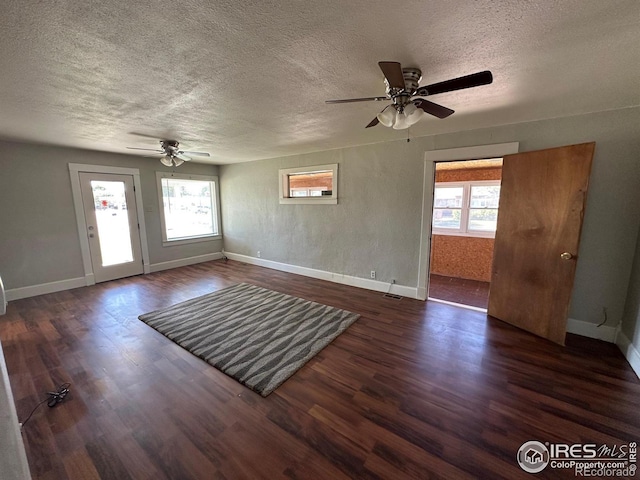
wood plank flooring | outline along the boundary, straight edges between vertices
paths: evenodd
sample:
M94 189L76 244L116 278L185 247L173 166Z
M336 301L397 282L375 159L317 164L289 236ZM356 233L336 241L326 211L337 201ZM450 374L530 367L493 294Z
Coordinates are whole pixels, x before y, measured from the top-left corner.
M450 277L434 274L430 274L429 289L428 297L466 305L487 309L490 285L491 283L474 280Z
M33 479L304 479L533 478L518 467L515 454L524 441L623 443L640 440L640 382L616 346L570 334L564 348L476 312L437 303L388 299L377 293L230 261L217 261L11 302L6 316L0 318L0 333L19 417L22 421L45 392L68 380L72 393L56 408L41 407L24 427L23 434ZM362 317L266 399L258 395L182 349L138 319L139 315L243 281L355 312ZM546 470L536 478L575 478L573 471Z

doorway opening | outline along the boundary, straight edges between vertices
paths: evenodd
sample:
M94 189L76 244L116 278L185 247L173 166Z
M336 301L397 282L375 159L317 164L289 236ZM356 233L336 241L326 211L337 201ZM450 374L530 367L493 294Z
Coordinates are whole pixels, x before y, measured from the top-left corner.
M493 256L493 249L498 213L502 172L502 158L436 162L434 172L433 204L428 299L456 304L486 311L488 304Z

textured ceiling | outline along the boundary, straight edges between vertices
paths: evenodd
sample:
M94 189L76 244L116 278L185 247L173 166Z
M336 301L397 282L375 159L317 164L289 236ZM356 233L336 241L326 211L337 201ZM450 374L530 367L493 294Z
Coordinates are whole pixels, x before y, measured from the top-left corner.
M412 137L640 105L640 3L636 0L501 0L420 0L416 1L326 0L316 2L296 0L170 0L89 2L54 0L4 0L0 22L2 30L0 65L0 138L127 153L126 146L156 148L154 140L130 132L180 140L182 149L211 152L210 162L220 164L295 154L404 138L407 133L382 127L363 128L384 105L376 102L325 105L326 99L384 95L384 83L377 61L392 60L423 69L423 85L487 69L494 73L493 85L428 97L457 111L444 121L429 117L411 128Z

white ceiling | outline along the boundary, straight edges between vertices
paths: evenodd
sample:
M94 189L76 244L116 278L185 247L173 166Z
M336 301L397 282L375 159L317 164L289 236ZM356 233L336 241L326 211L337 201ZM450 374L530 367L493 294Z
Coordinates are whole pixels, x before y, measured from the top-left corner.
M374 102L326 105L326 99L384 95L383 77L376 62L390 60L422 68L424 85L488 69L494 74L494 84L428 98L457 111L444 121L430 117L411 128L412 137L640 105L640 3L636 0L463 0L374 1L370 0L180 0L86 2L67 0L4 0L0 22L0 137L10 139L125 153L127 146L156 148L155 140L131 132L181 140L181 149L211 152L210 162L221 164L302 153L404 138L407 133L382 127L363 128L385 104Z

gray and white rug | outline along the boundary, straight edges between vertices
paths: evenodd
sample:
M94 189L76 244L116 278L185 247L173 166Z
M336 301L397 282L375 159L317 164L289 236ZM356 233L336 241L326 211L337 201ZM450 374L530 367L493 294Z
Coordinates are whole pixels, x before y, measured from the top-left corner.
M263 396L267 396L359 318L358 314L294 297L246 283L242 283L153 312L141 315L140 319L187 350Z

